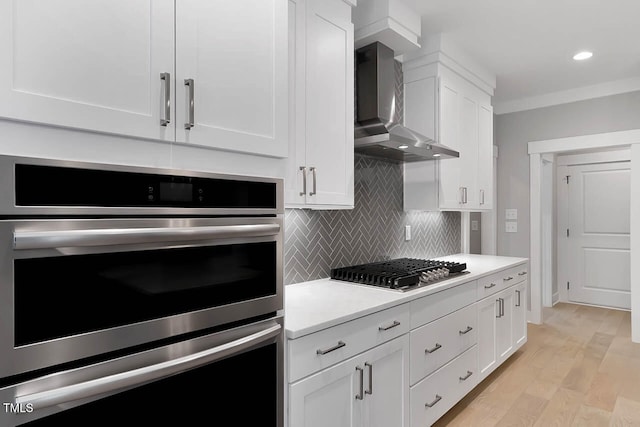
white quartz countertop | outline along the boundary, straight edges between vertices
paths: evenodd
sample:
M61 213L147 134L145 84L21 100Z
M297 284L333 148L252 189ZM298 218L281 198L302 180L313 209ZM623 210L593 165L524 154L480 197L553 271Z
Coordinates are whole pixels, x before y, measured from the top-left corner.
M528 262L525 258L462 254L436 258L440 260L463 262L467 264L467 274L432 285L405 292L328 279L322 279L285 286L284 294L285 306L285 326L287 338L294 339L388 308L471 281L498 271Z

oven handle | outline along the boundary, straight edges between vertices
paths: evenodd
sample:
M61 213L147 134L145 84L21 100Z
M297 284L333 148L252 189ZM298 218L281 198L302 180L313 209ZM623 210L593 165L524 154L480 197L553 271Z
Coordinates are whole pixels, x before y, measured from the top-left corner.
M231 225L220 226L190 227L146 228L102 229L43 231L14 231L14 249L18 250L33 249L50 249L64 247L104 246L169 242L180 242L247 237L258 237L274 235L280 233L280 224L265 224Z
M196 368L250 348L260 343L268 340L278 335L281 329L281 325L277 324L259 332L195 354L182 357L173 360L104 377L59 388L16 397L16 404L32 404L34 409L40 409L71 402L114 391L142 384Z

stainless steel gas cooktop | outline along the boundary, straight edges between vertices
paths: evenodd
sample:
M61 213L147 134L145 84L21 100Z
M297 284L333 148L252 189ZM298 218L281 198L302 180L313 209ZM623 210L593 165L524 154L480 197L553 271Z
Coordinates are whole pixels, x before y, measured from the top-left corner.
M331 278L333 279L403 291L411 290L423 286L431 285L452 277L467 273L465 263L405 258L391 260L331 269Z

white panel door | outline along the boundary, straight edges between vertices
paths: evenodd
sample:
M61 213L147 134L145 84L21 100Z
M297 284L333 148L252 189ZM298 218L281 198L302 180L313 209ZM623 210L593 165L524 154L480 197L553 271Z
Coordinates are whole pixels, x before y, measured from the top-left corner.
M370 427L408 426L409 422L408 404L409 400L409 334L405 335L365 353L365 394L363 414L363 426Z
M460 178L460 184L464 190L464 199L461 208L474 209L478 208L479 193L477 188L478 166L478 132L479 106L476 100L467 96L461 96L460 143L460 157L457 161L461 163Z
M307 2L306 21L306 117L305 124L307 188L307 204L320 205L353 205L354 165L354 151L353 147L354 79L353 75L354 47L353 25L351 21L351 7L342 1L311 0Z
M162 107L166 87L160 73L168 73L174 77L174 2L170 0L1 0L0 6L0 116L18 120L141 137L173 140L175 135L173 123L161 127L160 121L166 111ZM170 93L173 100L173 83Z
M569 284L568 297L570 301L613 307L630 309L630 166L628 162L588 165L568 166L569 181L568 188L568 229L566 262L568 266L568 278Z
M287 56L288 48L287 0L255 0L233 1L181 0L176 3L176 34L177 94L175 106L177 112L176 141L228 150L278 157L286 157L288 134ZM188 80L193 80L192 86L187 85Z
M512 327L512 334L515 347L518 348L526 342L527 338L526 304L526 293L528 280L526 280L515 287L513 291L514 293Z
M289 392L289 426L320 427L362 427L362 400L356 399L356 394L364 400L364 395L360 395L360 381L364 379L364 365L360 359L353 358L290 385Z
M478 158L477 162L478 168L477 172L478 176L477 183L478 205L479 209L486 209L491 210L493 205L493 108L489 105L484 105L480 104L479 108L478 129Z
M496 350L496 342L497 334L496 325L500 311L500 303L496 296L491 296L482 300L477 303L478 313L478 357L480 376L480 380L484 378L497 367L498 357Z
M444 78L441 78L439 88L440 106L439 135L440 143L458 151L461 149L459 134L460 100L461 96L459 90ZM439 161L440 173L439 203L441 209L453 209L457 210L462 207L461 188L461 182L460 177L462 160L458 158Z
M496 343L498 359L499 364L510 356L514 347L513 330L512 326L513 320L513 315L515 303L515 293L513 289L507 289L497 294L496 297L499 301L499 309L500 311L496 320Z

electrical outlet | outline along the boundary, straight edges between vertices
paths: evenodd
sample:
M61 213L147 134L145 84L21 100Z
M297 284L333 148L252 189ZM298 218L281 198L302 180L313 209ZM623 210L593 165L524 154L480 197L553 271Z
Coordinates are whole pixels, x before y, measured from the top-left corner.
M510 233L516 233L517 231L517 222L513 221L506 221L505 224L505 232Z
M409 225L405 225L405 241L410 241L411 239L411 226Z
M472 220L471 223L471 231L479 231L479 222L476 220Z
M508 220L516 220L517 218L517 209L505 209L505 219Z

